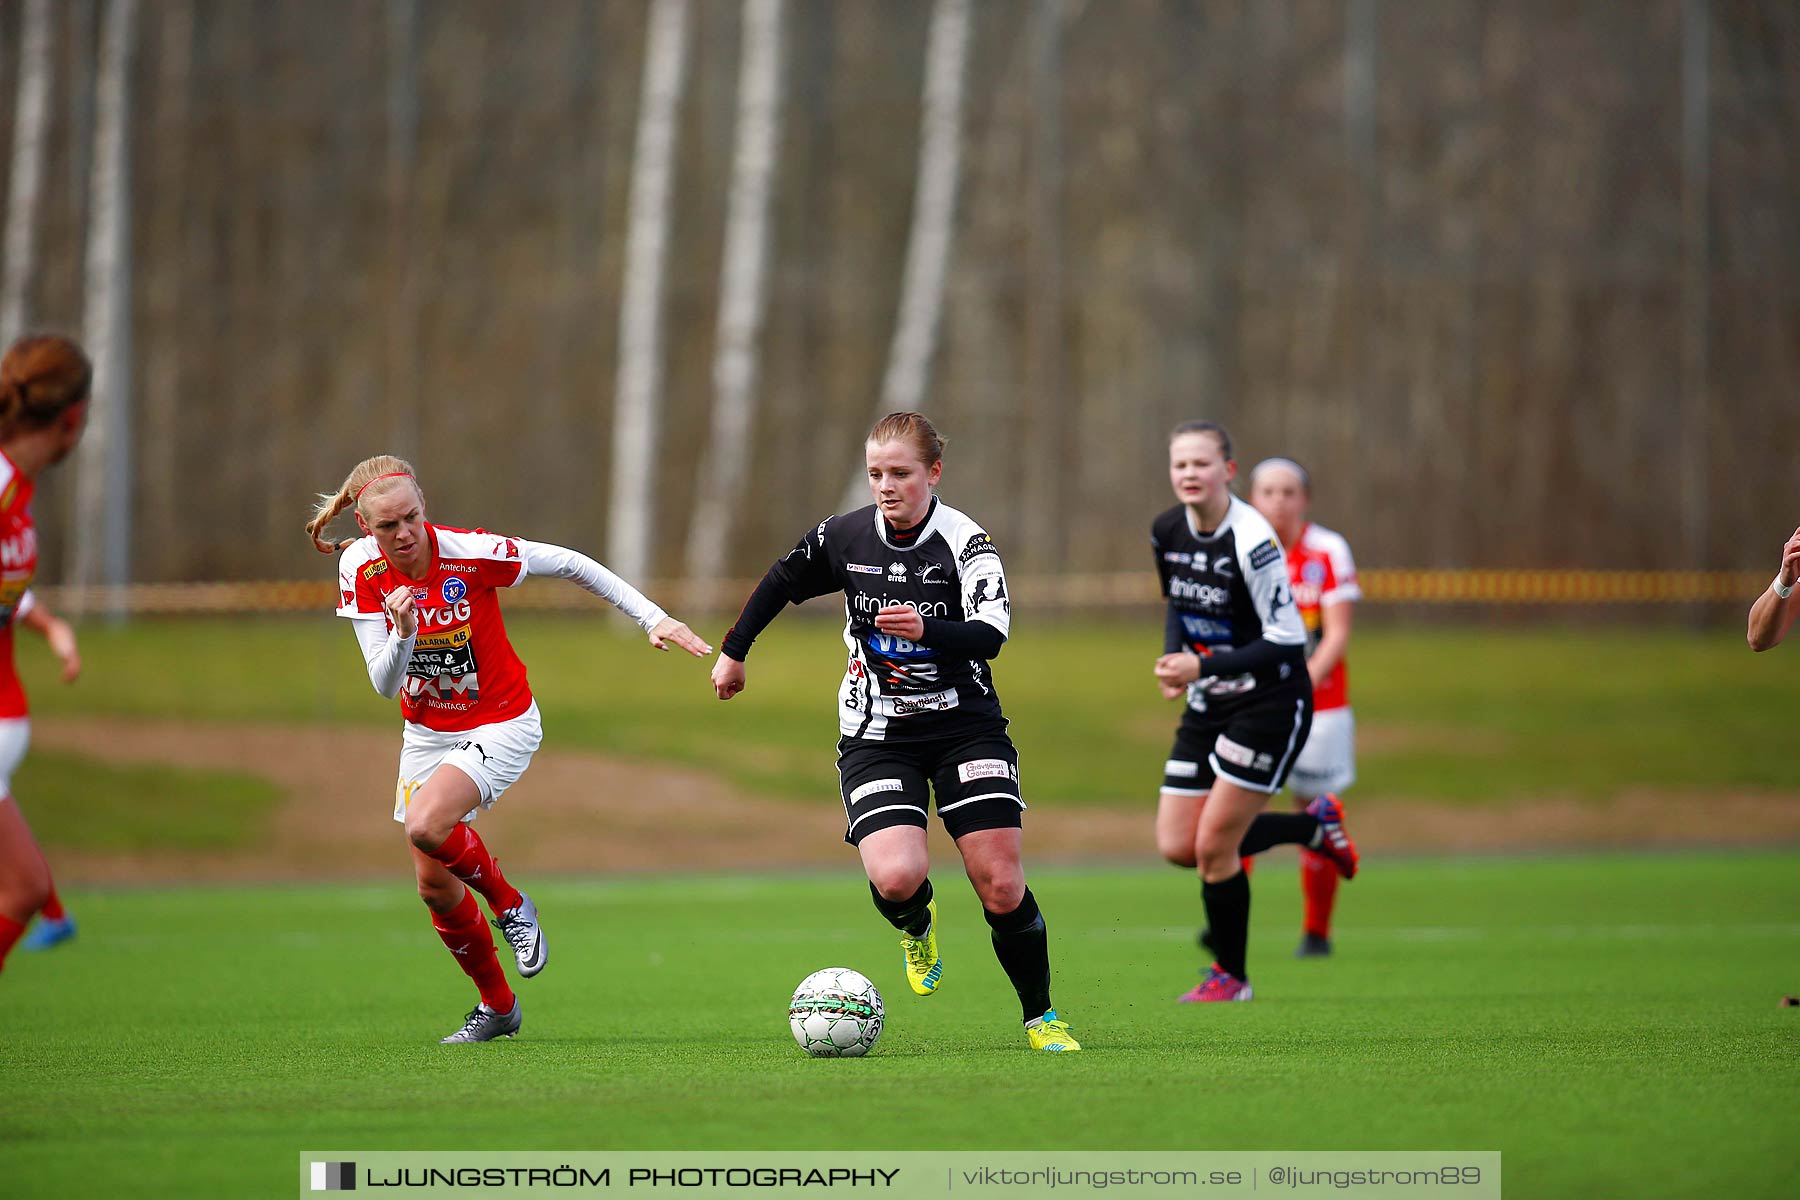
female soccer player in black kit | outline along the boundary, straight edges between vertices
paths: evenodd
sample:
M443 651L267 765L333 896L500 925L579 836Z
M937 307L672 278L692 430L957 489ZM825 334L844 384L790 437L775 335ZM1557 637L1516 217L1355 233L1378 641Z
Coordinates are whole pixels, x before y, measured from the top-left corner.
M1151 540L1167 609L1163 653L1153 668L1165 699L1186 698L1185 710L1165 769L1157 817L1158 850L1172 863L1199 869L1210 944L1217 957L1200 984L1180 998L1193 1002L1246 1001L1252 997L1245 961L1251 890L1240 859L1276 844L1295 842L1329 855L1355 852L1336 825L1312 812L1258 814L1270 796L1279 791L1311 728L1313 698L1306 662L1306 634L1290 591L1285 554L1267 520L1228 490L1236 468L1227 431L1207 421L1178 425L1170 441L1170 477L1179 504L1155 518Z
M745 688L745 660L754 639L786 606L841 590L846 600L847 667L839 692L839 772L849 841L860 853L877 910L900 931L909 984L919 996L934 995L942 977L926 840L928 800L931 793L984 908L996 955L1020 997L1027 1039L1034 1050L1065 1053L1081 1049L1052 1006L1045 923L1021 868L1022 809L1017 760L988 667L1009 634L1010 604L1000 557L989 535L967 516L943 504L932 492L941 475L943 441L926 417L901 411L877 421L865 445L869 485L876 504L826 519L769 569L724 640L711 678L718 698L727 701Z

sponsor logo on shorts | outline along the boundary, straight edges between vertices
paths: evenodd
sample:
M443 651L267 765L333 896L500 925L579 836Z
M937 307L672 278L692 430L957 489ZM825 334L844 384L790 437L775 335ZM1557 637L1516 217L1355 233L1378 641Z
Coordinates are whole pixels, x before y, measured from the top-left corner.
M1013 779L1014 768L1004 760L996 759L974 760L960 764L957 769L958 778L961 783L969 783L979 779Z
M954 708L958 705L958 697L954 688L940 692L902 698L896 697L891 700L890 711L893 716L902 716L925 712L944 711Z
M882 573L882 569L878 566L853 563L846 563L846 570L850 572L857 573L878 575Z
M1220 759L1243 768L1253 768L1257 756L1253 749L1236 742L1222 734L1216 740L1214 751Z
M1270 539L1257 547L1252 551L1249 558L1251 570L1259 570L1278 560L1281 556L1280 548L1274 539Z
M851 792L850 801L853 805L871 795L886 792L897 792L905 790L902 781L896 778L887 778L873 781L860 785Z
M453 605L460 601L467 595L468 589L466 584L461 578L453 576L444 579L440 588L443 601L447 604Z
M1165 776L1176 778L1197 778L1199 771L1199 766L1198 762L1171 759L1165 762Z

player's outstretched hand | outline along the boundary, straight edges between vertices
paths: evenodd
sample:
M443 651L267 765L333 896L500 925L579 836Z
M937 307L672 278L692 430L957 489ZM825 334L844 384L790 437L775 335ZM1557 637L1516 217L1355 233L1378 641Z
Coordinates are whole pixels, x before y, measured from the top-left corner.
M1794 587L1800 580L1800 529L1797 529L1784 545L1779 569L1781 582L1784 587Z
M712 652L712 648L682 622L671 617L665 617L648 634L649 643L656 649L666 651L670 642L696 657L704 657Z
M395 588L383 597L383 607L395 630L401 638L412 637L417 630L417 619L414 601L410 587L403 586Z
M711 674L711 681L718 699L728 700L746 688L744 663L721 653L716 661Z
M62 664L62 682L71 684L78 678L82 666L75 635L70 625L62 619L53 619L46 628L45 635L49 646Z

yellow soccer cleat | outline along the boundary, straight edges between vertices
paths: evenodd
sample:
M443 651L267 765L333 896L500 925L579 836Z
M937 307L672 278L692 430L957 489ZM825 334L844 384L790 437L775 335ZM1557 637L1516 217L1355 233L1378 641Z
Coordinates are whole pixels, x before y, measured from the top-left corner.
M1033 1050L1049 1052L1075 1052L1081 1049L1080 1044L1070 1035L1068 1022L1058 1019L1055 1010L1049 1010L1040 1019L1024 1027Z
M935 926L936 909L935 900L928 902L929 925L921 937L902 936L901 940L908 980L913 991L922 996L932 995L938 987L942 972L942 964L938 951Z

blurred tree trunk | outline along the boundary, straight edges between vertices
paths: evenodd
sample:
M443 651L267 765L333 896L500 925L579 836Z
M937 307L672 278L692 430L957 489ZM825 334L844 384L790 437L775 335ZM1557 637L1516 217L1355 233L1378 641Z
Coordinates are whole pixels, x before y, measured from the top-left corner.
M970 10L968 0L935 0L926 59L917 182L898 314L876 417L892 411L920 409L930 378L941 321L961 166L965 77L969 46ZM860 506L866 493L860 468L853 476L842 504L845 509Z
M49 0L27 0L23 10L4 251L4 279L0 283L0 341L9 341L25 331L30 311L30 288L36 262L36 222L42 185L48 115L48 99L52 70Z
M1023 436L1027 445L1024 464L1024 504L1020 519L1023 536L1023 563L1035 571L1051 571L1063 566L1067 520L1066 464L1074 459L1074 422L1065 402L1062 367L1064 351L1062 221L1062 107L1063 0L1034 0L1030 21L1031 146L1028 185L1028 283L1025 299L1026 356Z
M697 581L716 580L722 573L737 524L735 515L745 508L745 488L751 472L758 393L760 342L766 309L770 200L777 157L781 114L781 48L784 0L745 0L733 177L720 283L720 304L713 371L714 397L709 438L695 478L695 496L686 548L686 578Z
M414 193L418 155L419 91L418 68L419 13L417 0L389 0L387 15L386 194L389 263L386 278L388 292L383 322L387 331L384 358L384 388L380 401L388 411L387 451L405 457L420 454L419 309Z
M607 548L610 565L628 580L641 580L651 564L654 522L654 496L661 375L663 293L672 215L670 194L676 163L678 114L684 88L688 15L688 0L653 0L649 21L632 176L627 253L621 310Z
M97 582L121 585L129 580L132 467L131 442L131 349L130 130L132 113L130 81L137 15L136 0L108 0L96 84L96 118L86 276L85 342L94 364L94 396L80 453L77 498L79 521L72 582L83 588Z
M184 194L189 156L190 89L193 63L195 27L193 0L162 0L156 10L162 21L156 89L158 154L151 182L149 245L145 251L150 333L146 350L144 417L141 430L142 536L147 544L168 545L177 537L179 503L178 432L181 428L183 275L188 263L185 247L190 198Z

